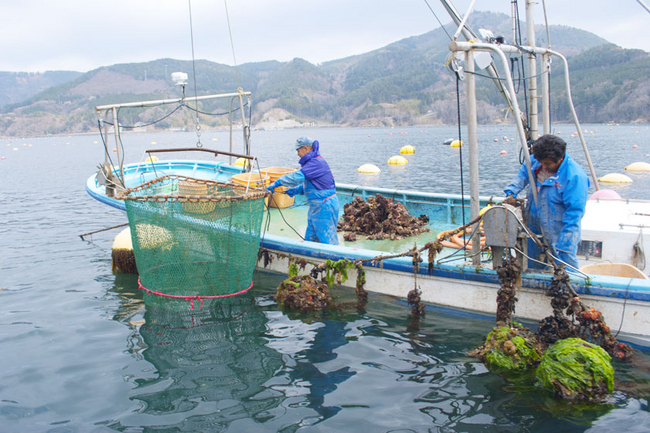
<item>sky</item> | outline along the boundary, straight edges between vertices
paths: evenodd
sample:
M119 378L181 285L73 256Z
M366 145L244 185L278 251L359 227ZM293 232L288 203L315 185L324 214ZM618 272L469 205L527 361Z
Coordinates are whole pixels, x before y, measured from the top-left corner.
M424 0L106 0L1 0L0 9L0 71L25 72L43 72L49 70L71 70L83 72L118 63L143 62L163 58L192 60L192 35L194 42L194 57L230 65L269 60L287 61L299 57L316 64L370 51L407 37L419 35L437 28L439 24ZM549 24L561 24L590 31L624 48L638 48L650 52L650 14L635 0L545 0ZM510 13L511 0L476 0L474 10ZM451 21L438 0L426 0L443 23ZM537 24L544 24L543 3L539 0L535 7ZM464 15L471 2L467 0L454 0L454 5ZM525 17L524 0L519 0L521 17ZM231 47L230 31L234 53Z

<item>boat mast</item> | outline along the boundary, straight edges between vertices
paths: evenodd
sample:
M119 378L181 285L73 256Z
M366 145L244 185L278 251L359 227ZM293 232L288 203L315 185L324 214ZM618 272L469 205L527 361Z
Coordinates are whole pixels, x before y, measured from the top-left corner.
M465 52L465 62L467 74L465 78L466 84L466 104L467 114L468 144L470 183L470 203L471 219L474 220L479 216L480 209L479 186L479 174L477 128L477 119L476 96L474 68L474 55L473 51L469 50ZM472 243L471 253L473 266L480 266L480 237L477 235ZM472 228L472 233L476 233L480 230L478 222Z
M528 84L529 88L529 138L536 141L538 137L538 109L537 82L536 73L537 69L536 62L536 55L534 51L528 51L528 75L530 76ZM535 45L534 14L534 0L526 0L526 12L527 40L528 46L534 49Z
M508 105L509 108L512 109L512 103L511 98L507 90L501 81L499 79L498 81L499 75L493 63L491 63L486 69L487 74L494 79L493 81ZM453 4L448 0L440 0L443 6L450 16L455 25L461 27L460 25L463 21L462 17ZM480 37L466 24L462 27L461 32L466 39L467 40L480 40Z

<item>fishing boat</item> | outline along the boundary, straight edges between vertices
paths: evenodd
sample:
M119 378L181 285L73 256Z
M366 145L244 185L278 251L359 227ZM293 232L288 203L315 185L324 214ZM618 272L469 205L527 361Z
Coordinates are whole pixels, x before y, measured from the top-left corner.
M526 258L521 238L525 236L520 215L497 199L481 196L478 190L478 158L476 109L474 89L474 53L490 53L499 60L506 80L497 82L515 117L519 142L530 167L527 140L538 137L537 112L533 108L527 122L523 122L505 53L539 54L544 65L553 56L563 61L568 75L567 59L550 49L534 47L534 33L528 46L507 45L486 34L480 38L465 24L470 11L462 18L449 2L442 1L459 28L450 44L451 55L450 65L458 79L465 82L467 94L467 142L470 158L470 196L377 188L338 184L336 189L342 209L357 197L367 199L378 194L403 204L411 215L426 216L428 232L399 239L370 240L360 235L355 243L341 238L339 245L328 245L302 240L307 218L307 206L304 197L298 196L290 207L278 208L269 207L265 213L260 249L276 257L271 262L258 261L259 269L287 274L291 260L302 260L314 264L330 261L346 260L364 264L367 291L403 298L414 288L418 290L422 301L438 306L494 316L496 307L495 297L501 284L495 268L499 265L499 254L488 255L475 240L470 248L447 246L430 262L422 248L437 241L439 236L466 224L466 212L476 234L481 217L493 222L484 224L487 245L494 251L515 250L524 264L515 316L526 323L534 323L551 314L547 293L554 274L525 268ZM582 223L582 238L578 251L580 268L570 274L571 284L584 303L602 312L620 340L650 348L650 281L641 269L650 269L645 253L650 247L650 236L644 237L644 232L650 225L650 201L617 199L589 199ZM87 180L86 190L96 200L124 211L125 203L114 194L153 180L165 174L227 183L235 175L250 172L254 164L241 166L219 161L153 158L163 150L151 150L147 161L129 164L123 162L118 112L121 108L196 103L200 100L229 98L241 107L244 154L209 150L201 147L164 150L212 152L217 156L252 158L249 151L249 128L242 109L251 93L240 91L236 93L96 106L100 122L105 124L102 134L106 147L106 159L99 171ZM550 119L548 99L548 67L542 73L542 103L543 133L550 133ZM596 188L598 184L574 110L574 118ZM112 125L118 162L109 161L109 133ZM490 76L498 74L493 62L483 67ZM537 101L536 85L531 84L530 99ZM530 55L530 70L536 70L535 55ZM354 280L341 281L343 285L354 286ZM460 34L465 35L465 43L457 39ZM532 29L532 11L528 23Z

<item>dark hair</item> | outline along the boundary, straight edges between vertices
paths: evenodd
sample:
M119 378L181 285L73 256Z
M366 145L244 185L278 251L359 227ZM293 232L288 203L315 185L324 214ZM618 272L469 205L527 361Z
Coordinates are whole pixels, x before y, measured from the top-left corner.
M554 135L547 134L540 137L536 140L533 146L533 156L539 161L546 159L550 159L557 162L564 158L566 150L566 142L560 138Z

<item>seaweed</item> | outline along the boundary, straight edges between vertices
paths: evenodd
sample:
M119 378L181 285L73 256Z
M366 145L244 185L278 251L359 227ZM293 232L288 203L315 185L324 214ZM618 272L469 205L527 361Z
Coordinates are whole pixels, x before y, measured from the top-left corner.
M282 305L294 309L298 309L304 312L324 309L329 307L332 301L328 287L325 283L318 283L315 279L308 275L297 276L297 275L283 281L278 288L276 296L276 300Z
M484 344L468 354L477 357L482 361L490 368L508 371L524 371L537 366L541 359L542 353L542 349L534 333L529 329L516 322L513 321L508 325L501 323L496 326L488 335Z
M572 400L603 401L614 389L614 371L611 365L611 356L602 348L578 338L569 338L558 341L546 350L536 371L537 382L544 388L555 392L556 396Z

